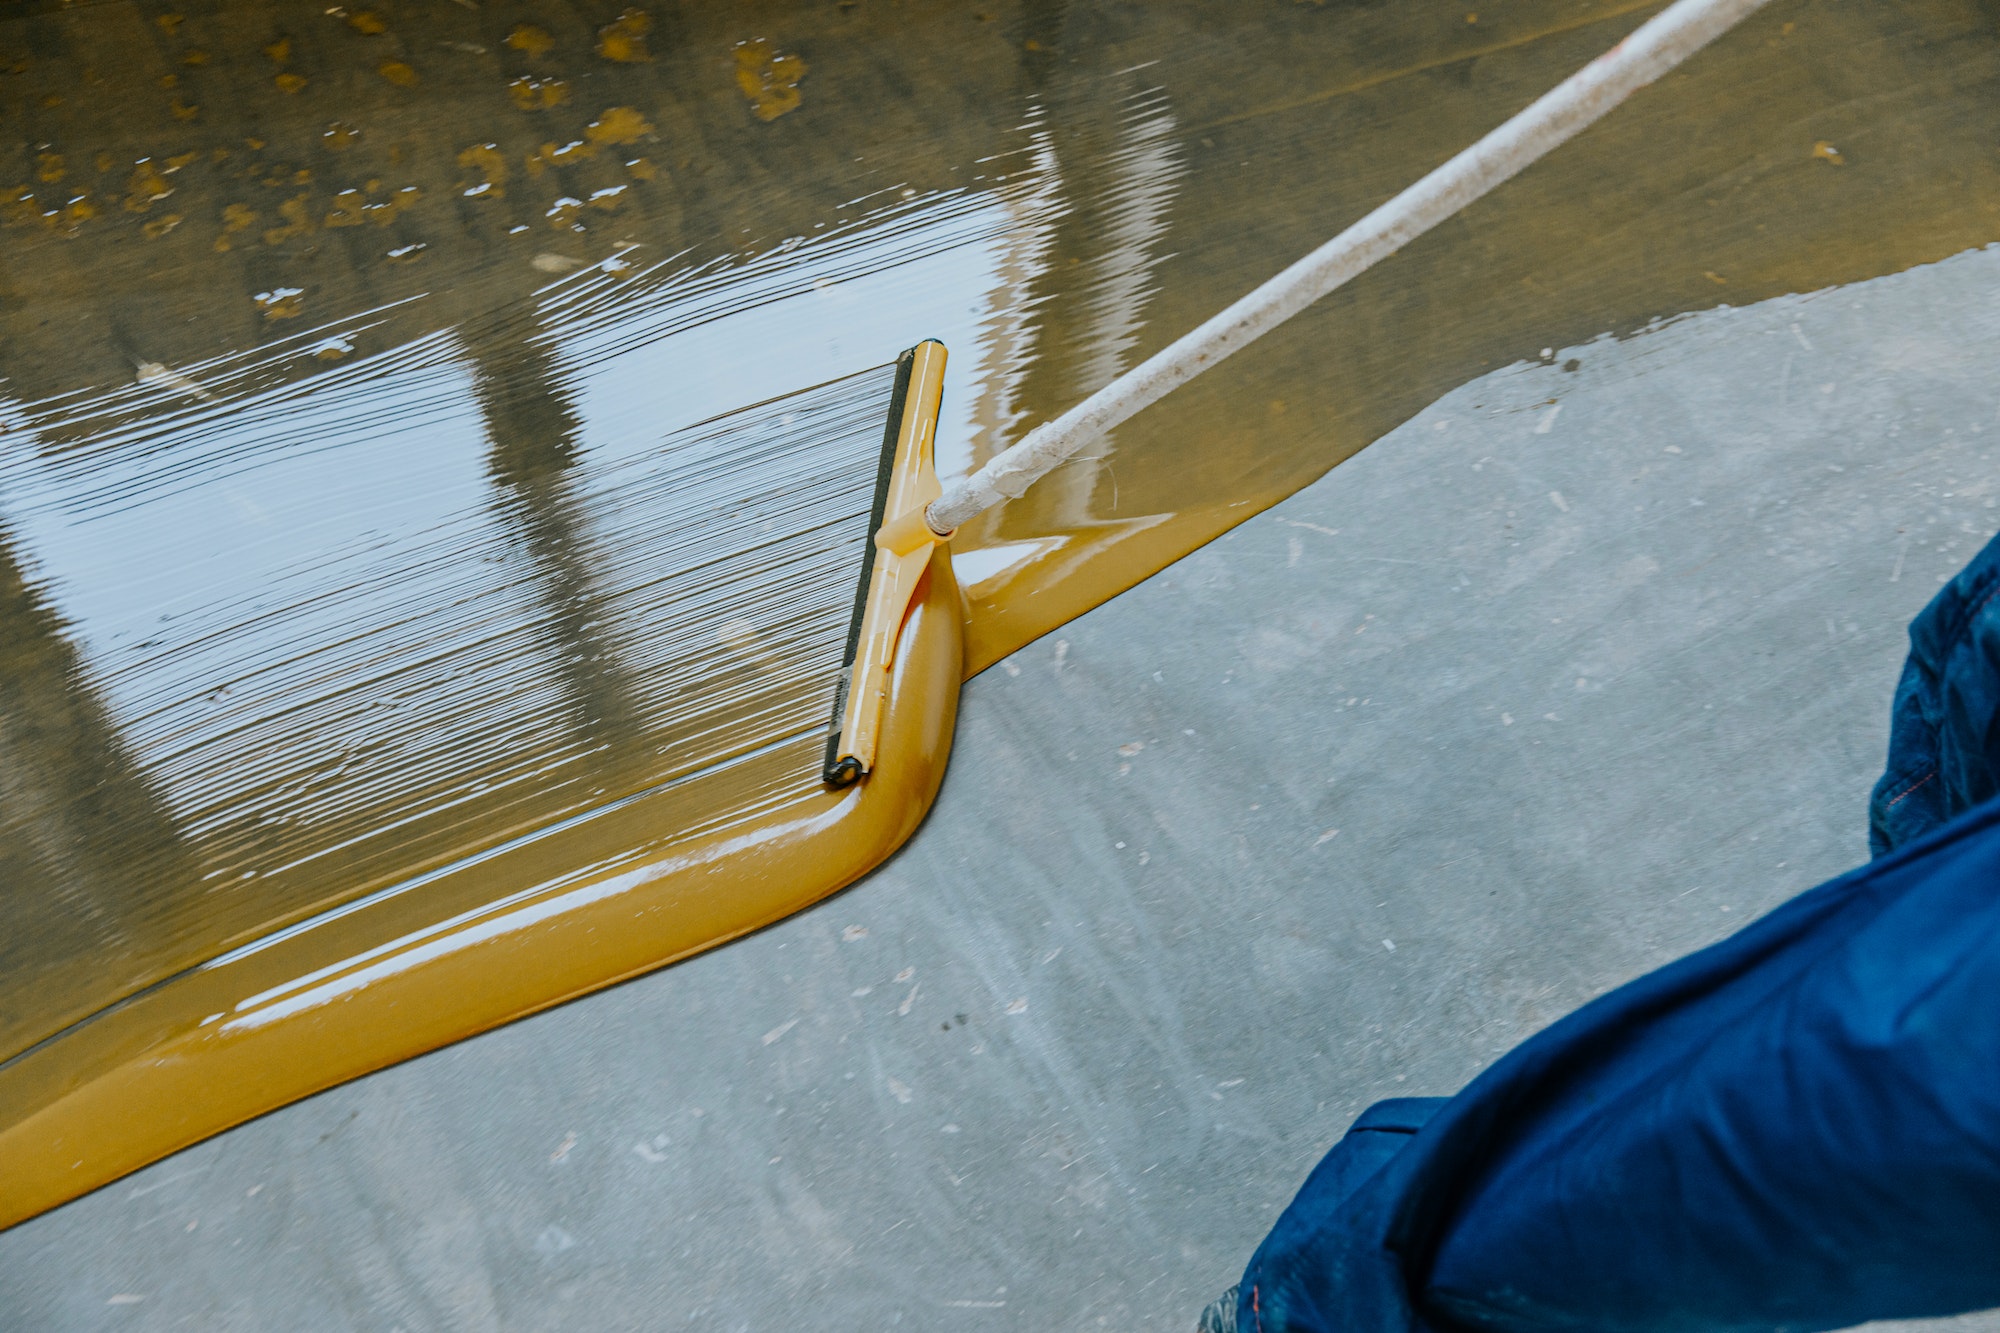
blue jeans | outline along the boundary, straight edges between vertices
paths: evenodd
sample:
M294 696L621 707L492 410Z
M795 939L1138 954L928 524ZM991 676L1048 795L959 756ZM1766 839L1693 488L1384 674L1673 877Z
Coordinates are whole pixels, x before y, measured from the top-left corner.
M1239 1289L1238 1329L1260 1333L1446 1333L1450 1330L1603 1333L1806 1333L1878 1319L1941 1315L2000 1305L2000 799L2000 537L1918 616L1895 702L1888 768L1870 800L1872 862L1785 904L1728 939L1605 995L1520 1045L1451 1099L1401 1099L1372 1106L1318 1166L1252 1259Z

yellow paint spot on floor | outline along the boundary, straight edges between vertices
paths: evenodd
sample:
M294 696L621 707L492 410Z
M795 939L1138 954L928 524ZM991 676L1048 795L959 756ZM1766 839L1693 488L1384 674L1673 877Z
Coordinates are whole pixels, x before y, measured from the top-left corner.
M267 229L262 235L266 245L278 245L296 237L308 234L314 229L314 223L308 212L309 196L303 193L280 204L278 211L288 221L283 225Z
M381 34L387 31L387 24L380 15L371 10L364 10L349 14L346 18L347 25L357 33L370 36Z
M568 101L569 85L563 80L554 78L542 79L524 75L511 80L508 85L508 91L515 105L521 110L530 111L549 109Z
M291 72L284 72L274 76L274 84L283 92L287 94L296 94L304 89L309 81L304 76Z
M419 81L418 72L404 61L391 60L378 65L378 72L386 81L401 87L415 87Z
M1812 156L1825 161L1832 165L1843 165L1845 160L1843 155L1830 143L1826 141L1819 141L1814 144L1812 151Z
M552 142L546 142L535 152L526 158L525 166L529 177L538 177L549 169L572 166L581 160L595 155L596 147L584 141L575 141L568 144L559 146Z
M512 29L505 40L507 46L533 57L541 57L555 46L554 38L544 29L533 24L519 23Z
M338 191L333 198L331 211L323 218L320 225L329 228L353 227L368 223L386 227L402 212L413 206L421 200L423 192L414 186L401 187L385 199L371 200L369 196L379 193L385 187L380 179L369 179L363 188L350 187Z
M98 210L86 195L78 195L70 200L62 212L62 218L69 228L69 234L74 235L76 227L81 223L97 216Z
M53 183L62 180L66 174L63 156L59 153L44 151L37 156L37 177L40 181Z
M256 225L256 209L248 204L226 204L222 210L222 234L216 237L216 252L227 252L237 247L232 237L237 232L245 232Z
M457 155L457 163L461 168L478 173L481 179L461 189L464 195L471 198L496 199L505 197L505 185L510 175L507 160L495 143L469 145Z
M65 206L44 209L33 191L24 186L0 193L0 223L16 226L35 223L51 231L62 230L67 236L76 237L81 223L97 216L98 210L86 195L79 194L69 199Z
M321 222L328 229L363 225L367 220L364 210L367 198L361 190L350 188L335 193L331 210Z
M761 120L769 122L797 108L802 100L798 85L809 68L799 56L778 52L769 41L759 38L739 43L735 48L735 78L740 89L750 100L753 112Z
M294 319L303 313L303 289L288 287L277 287L269 291L257 293L252 298L267 320Z
M363 210L369 221L376 225L385 227L391 224L399 214L418 203L422 197L422 192L416 186L403 186L386 200L370 202ZM379 189L379 182L370 181L370 190Z
M609 108L586 127L585 137L590 144L600 146L624 145L633 143L654 132L654 126L636 109L626 106Z
M174 188L151 159L141 159L135 166L129 181L123 205L126 211L137 213L149 210L154 203L171 195Z
M651 59L644 40L651 26L651 18L639 9L627 9L617 19L599 30L598 54L606 59L621 63L644 63Z
M39 204L32 191L25 187L17 186L0 195L0 220L9 225L18 225L37 219L40 214Z

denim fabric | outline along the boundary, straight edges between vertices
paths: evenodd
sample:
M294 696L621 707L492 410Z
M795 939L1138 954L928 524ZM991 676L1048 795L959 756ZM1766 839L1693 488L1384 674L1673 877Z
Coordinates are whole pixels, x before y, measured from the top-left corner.
M1932 830L1964 810L2000 794L2000 537L1996 537L1942 590L1910 626L1911 650L1895 695L1888 763L1873 792L1869 807L1871 847L1878 857Z
M1240 1286L1238 1328L1256 1333L1432 1333L1468 1329L1526 1333L1809 1333L1874 1319L1939 1315L2000 1304L2000 941L2000 800L1974 801L1993 794L2000 695L2000 543L1995 543L1918 618L1893 726L1890 769L1870 809L1881 852L1870 864L1794 899L1729 939L1611 992L1531 1038L1443 1104L1398 1102L1371 1109L1320 1165L1253 1257Z

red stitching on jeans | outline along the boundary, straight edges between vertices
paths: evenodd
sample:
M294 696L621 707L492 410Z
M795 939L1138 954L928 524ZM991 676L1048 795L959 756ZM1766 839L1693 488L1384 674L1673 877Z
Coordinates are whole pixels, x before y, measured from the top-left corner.
M1251 1296L1253 1315L1258 1333L1262 1333L1260 1294L1258 1286L1253 1284Z
M1912 793L1931 781L1938 775L1934 770L1905 789L1887 802L1883 809L1891 809ZM1996 589L1996 595L2000 595L2000 589Z

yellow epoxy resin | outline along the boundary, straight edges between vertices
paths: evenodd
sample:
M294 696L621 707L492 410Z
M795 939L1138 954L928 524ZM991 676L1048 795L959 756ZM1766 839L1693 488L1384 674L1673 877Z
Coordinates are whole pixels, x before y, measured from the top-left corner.
M79 4L0 19L0 1218L17 1219L282 1102L751 930L864 874L914 827L937 785L958 679L1062 624L1318 476L1455 385L1498 367L1687 312L1868 278L2000 240L2000 30L1969 0L1782 0L1550 159L953 537L906 627L875 774L839 794L819 782L841 636L862 559L890 356L934 336L953 349L935 456L945 476L973 467L1243 293L1522 107L1653 12L1628 0L1518 0L1501 9L1255 3L690 5L667 26L638 7L345 11L289 0L264 6Z
M312 923L171 980L8 1065L0 1105L0 1226L13 1223L231 1125L330 1085L670 962L779 919L868 871L902 843L923 819L943 777L957 705L963 610L947 558L934 554L905 627L878 749L878 772L847 790L809 795L753 821L690 840L675 840L656 799L639 798L572 828L558 830L406 894ZM811 764L817 746L809 744L791 754ZM508 882L523 886L495 899L494 888Z

